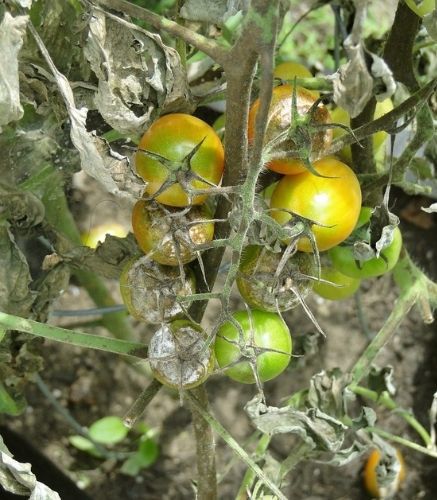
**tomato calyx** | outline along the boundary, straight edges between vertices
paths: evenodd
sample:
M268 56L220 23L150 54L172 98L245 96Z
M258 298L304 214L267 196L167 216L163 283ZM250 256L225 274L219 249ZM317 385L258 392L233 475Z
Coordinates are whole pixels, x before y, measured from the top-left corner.
M326 149L329 144L331 139L329 132L325 138L324 133L329 131L332 128L330 123L323 123L324 120L328 121L329 116L325 108L321 108L320 105L323 101L322 97L317 98L309 108L298 103L297 93L299 88L292 84L291 108L290 111L291 117L289 126L278 134L270 139L265 146L265 153L267 162L274 160L286 160L292 158L301 161L306 169L314 175L324 177L314 167L311 161L311 156L315 148L315 142L323 142Z
M188 199L188 205L191 206L195 197L202 194L213 194L220 192L221 188L203 177L194 171L191 164L193 158L205 141L205 137L180 161L171 160L159 154L142 148L138 148L138 152L143 154L151 159L157 161L168 170L168 175L166 179L154 194L150 196L142 196L147 201L151 201L155 200L165 191L174 185L179 184L186 195ZM194 180L204 182L210 189L196 189L190 186Z

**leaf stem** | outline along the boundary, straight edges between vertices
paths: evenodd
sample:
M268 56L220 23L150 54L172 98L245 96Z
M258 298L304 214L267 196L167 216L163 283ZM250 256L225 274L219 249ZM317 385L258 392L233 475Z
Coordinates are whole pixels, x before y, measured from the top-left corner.
M158 381L154 379L139 396L123 418L124 423L128 428L132 428L144 412L149 403L150 403L161 388L162 384Z
M131 356L143 359L147 357L147 346L143 344L117 339L109 338L91 334L73 331L58 327L0 312L0 325L9 329L23 332L48 339L66 343L80 347L90 348L123 355Z
M417 300L420 292L419 283L417 283L398 298L391 313L381 329L373 339L355 364L351 371L351 390L368 374L372 363L383 346L387 343L397 330L399 326L414 304Z

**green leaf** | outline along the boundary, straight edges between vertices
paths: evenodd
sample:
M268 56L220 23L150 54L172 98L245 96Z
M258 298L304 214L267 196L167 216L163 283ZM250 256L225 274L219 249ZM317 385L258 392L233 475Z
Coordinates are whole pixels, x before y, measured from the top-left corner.
M78 435L74 435L69 437L70 444L79 450L88 453L93 456L97 457L101 457L101 454L97 450L92 442L88 439L82 436Z
M7 391L3 384L0 384L0 414L3 413L14 416L21 414L25 408L26 405L24 399L22 398L18 400L14 399Z
M89 429L89 435L96 442L108 445L117 443L121 441L126 437L128 430L123 423L121 418L114 416L108 416L97 421L92 424Z
M157 443L152 439L146 439L141 441L137 452L139 456L140 461L142 468L148 467L155 462L159 455L159 448Z
M141 458L140 458L138 453L135 453L127 459L123 464L120 470L121 472L122 473L133 477L137 475L141 469L142 468L141 463Z
M139 446L138 451L129 457L123 464L121 468L121 472L127 475L134 476L138 474L140 470L148 467L152 465L156 460L159 455L159 448L157 444L154 440L150 439L146 439L141 442Z

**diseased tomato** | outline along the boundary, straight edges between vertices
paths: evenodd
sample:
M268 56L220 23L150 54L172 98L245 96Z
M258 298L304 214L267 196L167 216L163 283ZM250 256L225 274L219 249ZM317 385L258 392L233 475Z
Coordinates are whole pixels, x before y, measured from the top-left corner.
M310 70L303 65L299 63L291 61L286 61L276 66L274 70L274 77L284 80L290 80L292 84L294 78L312 78L313 76ZM320 93L314 90L309 90L310 93L317 99L320 95Z
M292 351L292 341L289 329L281 317L273 313L254 310L249 312L240 310L232 315L240 325L244 337L240 339L240 332L235 325L228 321L221 325L217 333L214 349L217 362L220 368L225 368L225 374L235 381L248 384L255 383L255 377L250 362L256 360L256 371L261 382L267 381L276 377L285 370L289 363Z
M176 113L162 116L150 126L141 139L135 158L136 171L146 182L146 191L150 196L155 195L172 173L175 177L173 184L156 197L156 201L168 205L178 207L184 207L190 204L190 200L179 181L183 180L191 189L211 189L210 183L218 185L221 179L224 166L224 152L222 144L217 134L208 124L193 116L185 114ZM146 150L157 154L171 161L171 168L147 155ZM206 200L207 194L193 196L191 204L201 204ZM187 160L198 145L199 148L188 162ZM199 177L193 178L193 174Z
M214 223L210 221L212 216L207 206L194 206L184 215L178 215L178 209L164 208L157 203L140 200L135 204L132 214L132 226L135 237L140 247L146 254L150 254L151 258L160 264L174 266L191 262L196 258L196 246L210 242L213 238L214 232Z
M302 300L308 295L312 288L314 282L307 276L314 276L316 272L313 257L300 251L288 258L283 269L276 275L283 253L274 253L260 246L251 245L245 249L240 263L237 284L239 291L246 303L253 308L269 312L286 311L300 304L299 295Z
M130 314L136 319L147 323L158 324L176 319L184 316L185 312L182 306L177 301L177 296L186 296L196 292L196 284L193 272L189 268L185 269L185 276L183 280L178 267L163 266L153 261L146 256L140 256L130 259L123 269L120 278L120 291L124 302Z
M401 484L405 479L406 471L404 459L400 451L396 449L396 456L397 460L393 463L392 461L381 465L381 454L378 449L374 449L370 454L364 468L363 475L364 485L368 493L374 498L392 498L395 493L399 490ZM383 479L386 486L380 485Z
M325 280L329 281L334 284L325 283L320 281L314 283L313 290L316 294L326 299L333 300L342 300L351 297L359 288L361 280L357 278L348 277L334 268L330 266L323 265L321 269L320 277Z
M316 128L318 124L326 124L331 122L329 112L325 106L319 104L311 120L308 112L317 99L307 90L301 87L296 87L296 105L300 121L305 119L309 122L301 127L298 139L286 135L292 124L292 107L293 85L281 85L274 88L269 113L267 127L264 140L265 145L277 141L276 145L272 150L286 151L287 155L285 159L272 160L266 165L269 169L282 174L291 175L308 171L302 159L302 150L306 149L308 155L312 153L320 156L329 146L332 140L332 129ZM254 141L256 118L260 103L259 98L251 105L248 122L248 134L249 142ZM308 137L307 133L309 129L313 130Z
M296 214L309 219L321 225L313 225L312 229L319 251L328 250L346 239L352 232L357 222L361 206L361 189L357 178L353 171L345 164L334 158L330 157L314 162L314 166L319 173L325 177L320 177L307 172L296 175L284 176L277 185L271 197L271 208L290 210ZM279 223L284 224L290 220L291 215L283 211L275 210L270 213ZM303 237L298 242L297 249L308 253L313 250L307 237Z
M168 324L163 325L153 336L148 346L148 359L155 378L165 385L180 390L189 389L201 384L207 379L214 367L214 360L212 348L204 346L208 335L200 326L187 320L176 320Z
M342 273L353 278L368 278L380 276L392 270L398 261L402 245L402 234L397 226L393 233L393 241L389 246L382 250L379 258L375 257L369 260L360 262L355 260L353 252L353 247L348 245L340 245L330 250L329 253L333 266Z

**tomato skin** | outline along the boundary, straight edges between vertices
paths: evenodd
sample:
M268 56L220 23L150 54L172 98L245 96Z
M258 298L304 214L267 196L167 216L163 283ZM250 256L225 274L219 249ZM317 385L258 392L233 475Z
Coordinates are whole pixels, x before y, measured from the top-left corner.
M216 185L220 182L224 166L224 150L220 139L212 127L196 117L180 113L175 113L162 116L150 126L141 139L135 157L136 172L146 181L146 192L151 196L155 194L167 178L169 172L165 166L140 151L143 149L156 153L172 161L180 162L203 140L202 144L191 160L191 170L208 181ZM176 183L168 188L155 199L157 201L166 205L177 207L184 207L190 205L188 197L180 185ZM196 189L207 189L211 186L197 179L190 181L190 185ZM203 204L208 195L197 195L192 199L192 204Z
M198 386L206 380L212 371L214 366L213 350L209 347L205 348L205 342L208 334L198 325L188 320L176 320L170 323L165 324L154 334L149 344L148 359L155 378L168 387L185 390Z
M313 291L318 295L329 300L342 300L351 297L359 288L361 280L356 278L352 278L341 273L333 267L323 265L321 271L321 278L341 286L342 287L336 287L327 283L319 282L314 282Z
M152 251L151 258L162 265L175 266L179 265L175 245L172 236L172 224L177 224L177 230L174 234L179 242L179 252L182 265L188 263L197 258L193 246L209 242L213 239L214 231L214 223L210 222L211 214L207 206L192 207L188 213L180 218L170 218L157 203L151 203L140 199L134 206L132 213L132 226L134 235L142 251L148 254ZM187 245L183 238L191 240L192 245ZM189 221L201 221L197 224L188 225Z
M291 121L293 86L289 85L280 85L273 89L272 97L269 112L269 117L264 140L266 144L284 132L290 127ZM308 171L307 170L304 162L297 157L298 152L292 153L297 148L293 141L289 140L286 145L290 150L290 158L270 161L266 166L271 170L282 174L291 175ZM314 96L311 92L301 87L296 87L296 102L298 114L302 116L307 113L316 100ZM319 154L327 149L331 143L332 139L332 129L326 129L315 132L312 138L312 153ZM254 140L256 118L260 104L260 100L258 98L252 105L249 112L248 125L248 137L250 143ZM314 114L314 118L315 122L325 124L331 122L329 112L325 106L319 105Z
M123 301L130 315L140 321L152 324L159 324L164 321L168 322L184 316L184 310L177 301L177 297L193 294L196 290L196 282L193 272L189 269L185 269L185 278L183 282L178 267L162 266L143 255L134 257L127 262L120 275L120 290Z
M292 80L296 77L297 78L312 78L313 76L309 69L303 65L299 63L291 61L286 61L276 66L274 70L274 77L284 80ZM317 91L313 90L309 90L316 100L321 94Z
M306 279L301 275L314 276L316 271L313 257L299 251L288 259L278 278L274 276L282 257L282 253L274 253L260 246L250 245L245 250L242 256L239 268L239 273L236 281L240 294L248 305L252 308L271 312L286 311L296 306L301 302L291 288L295 289L303 299L307 296L313 287L313 280Z
M328 227L324 227L313 225L312 229L319 251L325 251L337 245L346 239L352 232L357 222L361 206L361 189L357 178L353 171L347 165L332 157L328 157L314 162L314 166L320 174L328 177L319 177L307 172L296 175L285 176L280 180L271 197L271 208L282 208L290 210L301 216ZM271 212L272 217L283 225L290 220L291 216L287 213L275 210ZM304 252L313 252L309 241L307 237L299 239L297 249Z
M333 266L342 273L353 278L368 278L380 276L392 270L398 261L402 245L402 234L397 226L393 233L393 241L387 248L383 249L379 258L375 257L367 261L361 262L361 269L357 264L354 258L352 246L338 246L330 250L329 253Z
M374 498L381 498L381 492L378 483L377 468L381 458L381 453L377 448L373 449L368 458L363 471L363 479L365 488L370 495ZM400 451L396 449L396 454L400 465L400 469L394 485L395 490L394 493L398 490L401 484L405 479L406 471L405 462Z
M285 370L290 361L292 350L292 340L288 327L278 314L256 310L252 310L250 314L246 311L239 311L233 314L234 319L242 326L246 348L249 348L252 337L255 346L262 349L271 349L278 352L263 352L257 356L257 369L259 377L262 382L270 380L276 377ZM222 368L233 365L225 370L225 374L235 381L247 384L255 383L255 378L248 361L238 361L241 356L240 347L236 344L239 340L239 331L231 322L225 322L218 330L214 346L215 355L218 365Z

